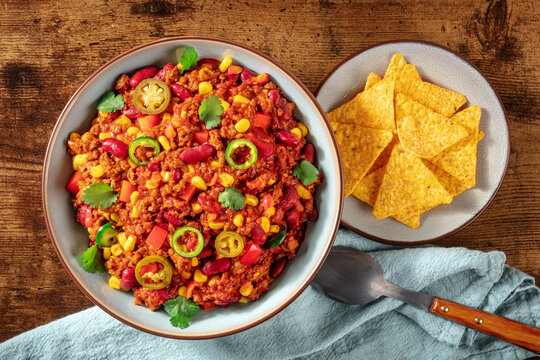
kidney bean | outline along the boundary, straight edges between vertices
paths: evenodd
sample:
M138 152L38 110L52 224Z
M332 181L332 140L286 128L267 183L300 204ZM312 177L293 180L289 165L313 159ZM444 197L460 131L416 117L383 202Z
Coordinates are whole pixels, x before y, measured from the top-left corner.
M275 262L271 265L269 274L271 278L276 278L281 274L284 269L287 262L287 258L281 258Z
M305 160L311 163L313 163L315 159L315 150L314 146L310 143L307 143L304 148L303 151L303 153Z
M294 187L290 186L288 186L285 190L285 192L283 196L280 201L279 206L282 210L287 211L293 207L298 200L299 196L297 191Z
M216 214L220 214L222 210L222 208L220 204L214 199L208 196L203 193L200 193L197 199L198 202L205 211Z
M95 240L90 240L88 244L88 247L91 247L96 244Z
M160 166L159 162L156 162L150 161L147 165L148 170L152 172L155 172L160 170Z
M238 295L230 299L225 300L219 299L214 300L214 304L220 306L226 307L230 305L232 303L237 302L240 300L240 296Z
M202 233L203 237L203 249L206 248L209 242L210 238L210 232L207 230Z
M171 90L175 96L179 97L182 101L184 101L188 99L193 97L192 93L183 86L177 83L175 83L170 86Z
M286 217L286 221L289 227L289 228L293 229L297 227L299 223L299 212L295 209L294 209L289 212L288 212Z
M172 173L172 180L176 182L180 181L180 180L182 177L182 171L180 170L175 168Z
M109 114L109 115L113 120L119 117L121 113L121 111L119 110L116 111Z
M123 159L127 157L128 153L128 146L123 141L113 138L107 138L103 140L102 141L102 147L104 151L120 159Z
M242 82L245 82L253 77L254 75L249 69L245 68L243 68L243 69L240 76Z
M274 153L274 147L272 143L269 143L262 140L256 136L247 136L246 139L252 142L256 147L258 152L258 156L262 158L266 158L272 156Z
M264 245L265 241L266 243L267 236L266 234L259 224L255 223L254 223L252 227L250 232L250 236L253 241L259 245Z
M163 81L167 80L166 79L166 77L169 72L176 67L176 64L172 63L168 63L170 64L167 64L158 72L153 77Z
M317 220L319 215L317 210L318 209L314 208L313 209L307 216L307 220L313 222Z
M126 267L122 272L121 279L121 288L127 290L128 290L132 288L138 283L135 276L135 271L134 269L130 267Z
M210 276L215 274L224 272L228 270L230 266L230 260L227 258L222 258L218 259L214 259L208 260L202 265L201 272L205 275Z
M176 297L176 295L175 294L171 294L170 289L171 288L167 287L156 291L158 296L159 297L161 301L165 302L172 299Z
M298 138L293 134L285 130L279 130L274 133L274 134L279 141L286 145L294 147L298 146L300 142Z
M131 119L134 119L141 116L142 115L140 111L134 107L131 107L121 112L127 117Z
M175 226L180 226L184 223L183 219L180 219L168 212L164 212L163 214L163 218L172 225Z
M183 150L180 154L180 159L184 162L190 164L194 164L205 160L214 154L215 149L212 145L208 144L204 144L199 146Z
M210 248L206 248L202 250L197 257L200 259L206 258L212 255L212 250Z
M220 67L218 66L222 63L218 60L213 58L202 58L197 61L197 65L200 66L206 64L208 64L214 67Z
M274 104L277 105L280 99L280 95L278 91L276 90L270 90L268 93L268 98L273 101Z
M130 85L132 89L136 88L139 83L143 80L149 78L154 77L159 70L159 68L155 66L149 66L138 71L132 76L130 80Z
M291 120L291 115L289 109L285 106L281 106L279 107L282 111L281 115L278 115L278 119L282 122L287 122Z
M78 212L79 218L80 223L86 228L88 228L92 226L94 222L92 211L91 207L85 204L80 207Z
M271 194L270 193L266 193L263 197L262 202L264 209L268 209L273 206L273 198Z

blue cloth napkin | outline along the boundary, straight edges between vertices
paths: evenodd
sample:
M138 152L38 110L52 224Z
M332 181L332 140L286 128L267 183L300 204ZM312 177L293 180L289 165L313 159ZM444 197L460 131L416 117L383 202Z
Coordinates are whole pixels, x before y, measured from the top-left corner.
M199 341L186 341L161 338L134 329L118 321L96 307L74 314L27 332L0 344L0 358L6 359L202 359L524 359L535 354L389 298L384 298L365 306L350 306L335 302L310 287L289 306L279 314L262 324L241 333L222 338ZM361 237L345 229L340 229L335 245L351 246L370 253L379 263L385 272L387 279L397 285L441 297L536 326L540 327L540 289L534 285L534 278L504 264L505 253L495 251L487 253L460 248L421 247L417 248L400 248L379 244Z

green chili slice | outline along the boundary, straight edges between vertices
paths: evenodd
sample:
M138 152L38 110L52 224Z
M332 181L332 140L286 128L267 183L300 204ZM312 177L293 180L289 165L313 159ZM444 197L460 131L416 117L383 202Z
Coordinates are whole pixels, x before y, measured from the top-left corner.
M160 151L160 147L157 141L150 137L140 137L135 140L130 144L129 149L129 155L132 161L138 166L145 166L154 158L159 155ZM154 150L154 156L147 160L141 160L137 159L135 151L140 147L150 148Z
M236 169L246 169L252 166L256 162L258 155L256 146L251 142L245 139L237 139L230 142L226 149L225 156L226 160L230 166Z
M117 238L118 231L111 223L107 223L100 227L96 235L96 242L99 246L104 247L109 247L113 245L118 241Z
M270 249L274 248L278 246L282 243L286 236L286 229L284 226L280 231L273 236L272 237L268 242L266 246L266 247Z
M162 289L170 284L173 272L172 266L164 257L157 255L152 255L144 258L137 263L135 270L135 275L137 280L143 287L154 290Z
M204 239L202 233L198 229L191 227L183 227L176 230L172 237L171 243L174 251L179 255L185 258L191 258L196 256L202 251L204 244ZM186 236L183 235L187 232ZM182 239L182 242L178 241Z

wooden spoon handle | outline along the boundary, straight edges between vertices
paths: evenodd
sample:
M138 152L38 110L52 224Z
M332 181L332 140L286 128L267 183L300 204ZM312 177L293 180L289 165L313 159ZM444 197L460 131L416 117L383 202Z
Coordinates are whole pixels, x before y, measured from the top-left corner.
M434 296L430 311L440 316L475 329L540 354L540 329L535 327L530 326L496 315L472 308L440 298Z

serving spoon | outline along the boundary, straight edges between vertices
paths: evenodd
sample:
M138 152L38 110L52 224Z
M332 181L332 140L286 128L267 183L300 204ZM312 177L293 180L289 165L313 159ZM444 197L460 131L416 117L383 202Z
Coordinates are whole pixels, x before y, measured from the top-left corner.
M346 304L361 305L371 302L382 296L390 297L412 305L422 310L427 311L514 344L540 354L540 329L505 318L444 299L402 288L390 283L385 279L383 271L377 262L366 253L353 248L336 246L330 252L325 262L312 283L314 287L332 299Z

